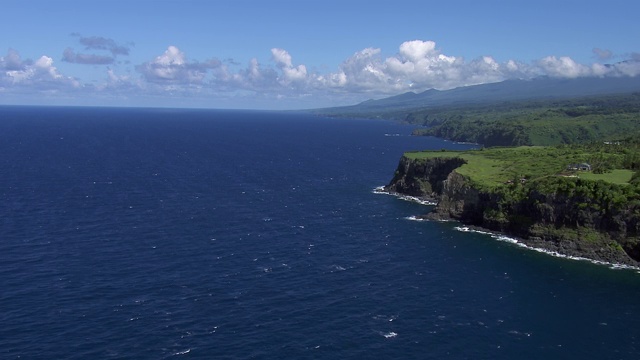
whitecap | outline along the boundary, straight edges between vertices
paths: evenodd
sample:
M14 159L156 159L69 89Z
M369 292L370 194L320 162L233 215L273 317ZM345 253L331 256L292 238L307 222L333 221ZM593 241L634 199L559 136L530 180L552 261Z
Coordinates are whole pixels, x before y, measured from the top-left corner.
M188 353L192 350L191 349L187 349L187 350L177 352L173 355L183 355Z
M347 269L339 265L332 265L331 268L338 271L343 271Z
M394 332L390 332L386 333L382 333L382 337L383 336L388 339L389 338L393 338L397 337L398 334Z

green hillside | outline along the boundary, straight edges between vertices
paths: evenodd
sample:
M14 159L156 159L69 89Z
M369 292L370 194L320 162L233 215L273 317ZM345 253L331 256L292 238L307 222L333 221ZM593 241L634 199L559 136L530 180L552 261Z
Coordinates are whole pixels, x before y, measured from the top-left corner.
M576 98L565 100L543 100L512 102L498 104L457 107L447 107L424 109L409 113L406 118L406 122L429 127L415 130L414 134L435 136L457 141L472 142L492 146L549 145L584 143L595 141L616 141L632 133L640 131L640 92L631 94Z

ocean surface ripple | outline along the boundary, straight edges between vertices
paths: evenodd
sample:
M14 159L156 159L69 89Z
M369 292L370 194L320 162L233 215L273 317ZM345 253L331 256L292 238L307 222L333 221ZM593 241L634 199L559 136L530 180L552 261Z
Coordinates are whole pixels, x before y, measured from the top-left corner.
M152 109L2 107L0 121L0 288L0 357L4 359L86 359L95 358L176 359L389 359L638 358L640 278L636 272L552 257L477 233L456 231L457 224L407 220L428 211L428 205L378 195L372 190L390 180L402 153L409 150L471 147L428 137L410 137L411 127L390 122L318 118L296 113Z

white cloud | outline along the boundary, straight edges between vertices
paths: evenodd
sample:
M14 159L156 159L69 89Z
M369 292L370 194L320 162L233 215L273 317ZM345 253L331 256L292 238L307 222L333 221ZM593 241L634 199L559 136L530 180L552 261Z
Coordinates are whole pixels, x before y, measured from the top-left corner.
M162 66L180 66L185 64L185 55L177 47L173 46L169 46L165 53L155 58L155 63Z
M292 58L288 52L282 49L276 48L272 48L274 49L271 49L272 56L274 60L279 66L286 67L292 67Z
M0 80L3 84L21 88L30 87L34 92L41 91L62 90L72 88L81 88L80 82L70 77L63 76L53 64L53 58L46 56L42 56L34 62L30 60L22 60L19 54L14 50L9 50L7 56L0 58L0 65L4 72L0 78Z
M355 53L341 64L337 72L322 74L309 72L304 64L295 65L291 54L283 49L275 48L270 51L275 67L261 66L256 59L252 60L247 68L234 73L225 68L224 77L218 77L217 85L251 91L265 91L292 96L313 93L331 96L342 96L339 94L376 94L380 96L396 94L407 91L421 91L433 88L440 89L448 89L463 86L502 81L507 79L520 78L525 79L543 75L562 78L574 78L584 76L633 76L640 73L640 62L630 62L613 65L594 64L590 66L580 64L568 57L548 56L531 64L527 64L513 60L499 62L491 56L484 56L468 61L460 57L444 54L438 49L433 41L412 40L402 43L396 55L382 58L380 48L366 48Z
M383 94L392 94L410 90L419 91L435 88L441 90L464 86L502 81L516 78L525 79L543 75L560 78L573 78L589 76L635 76L640 74L640 62L630 61L609 65L594 64L589 66L581 64L569 57L548 56L531 64L526 64L513 60L509 60L503 63L496 61L492 56L484 56L468 61L460 57L444 54L438 49L433 41L412 40L402 43L397 54L384 59L380 57L381 49L368 48L358 52L341 64L340 70L336 73L321 76L320 78L327 87L352 92L370 92Z
M146 80L152 83L169 84L197 84L202 83L206 75L207 69L215 68L221 66L221 61L214 59L204 63L192 62L188 62L184 53L174 46L169 46L165 52L157 57L152 61L144 63L136 67L136 70L140 72Z
M557 58L554 56L547 56L536 63L543 71L543 72L552 77L569 78L575 78L583 76L588 76L591 72L589 67L578 63L569 57L564 56L564 57Z
M627 76L631 77L640 76L640 60L627 60L613 65L610 67L612 75L617 76Z
M177 46L168 46L166 50L150 60L135 66L135 72L130 71L125 75L118 74L126 64L107 69L103 83L84 84L59 72L50 56L42 56L35 61L22 59L17 51L11 49L0 60L0 87L4 93L17 89L50 90L69 90L83 87L83 94L116 94L121 97L162 96L168 93L205 98L280 99L295 99L305 101L312 98L330 99L324 103L344 104L346 100L354 102L377 96L387 96L409 91L422 91L434 88L443 90L463 86L494 82L517 78L525 79L543 75L561 78L572 78L590 76L640 76L640 54L633 53L630 60L607 65L597 63L584 65L569 57L548 56L528 64L512 60L501 62L488 55L469 60L442 52L433 41L412 40L400 44L396 54L384 57L380 48L366 48L356 52L341 63L336 71L323 73L312 71L304 64L296 64L293 57L286 49L271 48L271 62L262 65L255 57L243 67L235 61L222 62L214 58L201 62L189 59ZM65 50L65 61L80 63L105 64L117 54L124 54L109 39L93 37L85 40L87 49L110 50L114 56L83 55L69 49ZM607 50L599 50L605 57Z
M116 83L129 82L130 78L129 76L125 75L116 75L114 71L113 70L109 68L107 71L109 80L112 83Z
M434 57L438 56L439 54L435 49L435 42L429 41L414 40L412 41L408 41L401 44L399 50L399 54L410 61L415 63L427 58Z
M327 85L334 88L340 87L350 91L377 92L383 94L389 94L412 90L416 91L425 90L432 88L443 89L489 82L501 81L511 76L525 76L525 67L513 60L501 65L488 55L469 62L460 57L442 54L436 47L435 41L427 41L415 40L402 43L396 55L384 59L380 57L381 49L368 48L358 52L341 64L339 72L321 77Z
M334 88L342 88L357 91L366 91L385 83L389 80L382 69L384 67L379 57L381 50L376 48L367 48L357 52L343 62L340 66L340 71L334 74L330 74L325 78L328 85Z
M305 65L299 65L294 67L292 63L292 58L290 54L285 50L277 48L273 48L271 51L273 59L278 67L282 72L282 76L280 80L282 85L288 85L294 82L304 82L307 78L307 70Z

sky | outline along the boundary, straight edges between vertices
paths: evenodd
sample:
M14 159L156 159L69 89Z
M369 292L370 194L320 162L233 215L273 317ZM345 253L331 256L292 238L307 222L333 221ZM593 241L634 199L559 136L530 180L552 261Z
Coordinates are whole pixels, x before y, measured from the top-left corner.
M543 76L562 78L622 76L640 77L640 41L638 29L640 0L527 0L368 1L358 0L240 0L228 1L206 0L3 0L0 6L3 15L0 21L0 105L23 105L119 106L260 109L301 109L348 105L412 91L440 90L512 79L527 79Z

